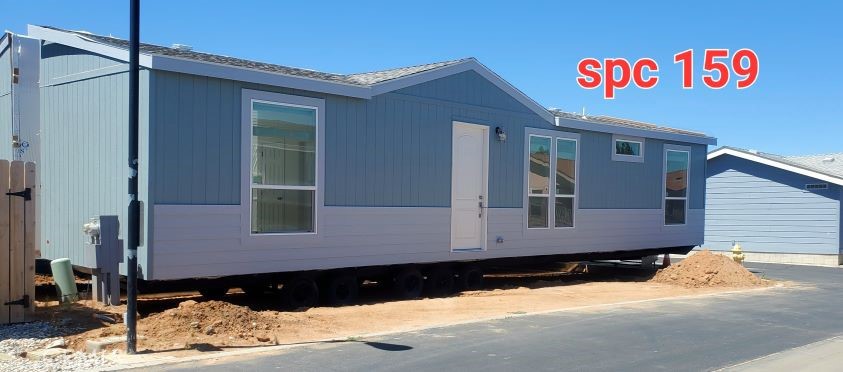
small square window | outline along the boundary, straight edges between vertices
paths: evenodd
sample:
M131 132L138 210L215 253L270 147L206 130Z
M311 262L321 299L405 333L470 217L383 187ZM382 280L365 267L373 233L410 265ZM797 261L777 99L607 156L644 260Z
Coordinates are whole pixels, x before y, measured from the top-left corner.
M615 140L615 155L641 156L641 143L632 141L622 140Z
M645 149L645 141L643 138L622 136L618 135L613 135L612 140L612 160L616 161L637 162L643 162L643 158Z

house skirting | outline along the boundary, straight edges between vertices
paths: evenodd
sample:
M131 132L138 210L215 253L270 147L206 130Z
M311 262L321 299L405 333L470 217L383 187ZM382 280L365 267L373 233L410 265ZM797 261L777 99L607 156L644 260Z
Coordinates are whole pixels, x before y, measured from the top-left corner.
M746 262L772 263L783 264L805 265L816 266L827 266L836 267L843 264L843 256L836 254L818 254L796 253L781 253L759 252L744 252ZM723 254L732 257L731 251L723 251L711 250L712 253ZM699 252L698 248L688 254Z

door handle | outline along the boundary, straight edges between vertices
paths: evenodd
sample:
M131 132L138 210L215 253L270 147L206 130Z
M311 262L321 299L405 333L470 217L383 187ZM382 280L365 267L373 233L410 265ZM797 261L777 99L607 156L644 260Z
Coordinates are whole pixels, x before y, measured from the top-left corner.
M483 202L484 201L479 201L478 203L479 209L479 213L478 217L482 219L484 207Z

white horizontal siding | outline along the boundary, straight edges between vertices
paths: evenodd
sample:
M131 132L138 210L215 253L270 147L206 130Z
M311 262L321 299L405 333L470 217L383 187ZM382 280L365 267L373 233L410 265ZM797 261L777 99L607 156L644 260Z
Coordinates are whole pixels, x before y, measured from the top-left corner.
M286 236L272 243L243 237L241 233L241 208L237 206L179 205L156 205L154 209L153 254L153 279L169 279L344 267L536 255L614 251L700 244L702 237L702 210L690 210L688 227L664 227L662 210L580 210L577 214L577 228L572 230L524 231L522 208L489 209L488 251L450 253L450 208L403 208L327 207L320 210L321 229L318 235ZM496 242L498 236L505 238L503 243Z
M575 219L576 229L529 229L522 233L523 209L498 209L489 212L490 229L488 247L490 252L501 251L518 251L520 255L525 253L534 254L538 252L562 253L601 252L679 246L693 246L701 243L703 236L703 210L689 209L688 224L683 226L664 226L664 215L661 209L596 209L578 210ZM508 231L519 230L515 235L508 235L504 232L492 230L492 226L500 226L506 224ZM504 243L496 243L498 235L504 238Z

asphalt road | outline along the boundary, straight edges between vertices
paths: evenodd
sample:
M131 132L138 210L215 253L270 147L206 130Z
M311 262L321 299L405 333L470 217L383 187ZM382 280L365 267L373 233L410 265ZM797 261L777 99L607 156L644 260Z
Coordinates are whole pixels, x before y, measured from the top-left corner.
M796 281L805 284L799 288L784 288L745 294L661 301L596 310L546 314L446 327L379 338L302 347L271 354L258 354L243 358L162 366L151 370L184 370L200 368L204 371L312 370L419 371L490 371L593 370L628 371L643 370L692 371L726 369L775 371L776 366L797 365L813 354L843 353L843 343L831 338L843 334L843 269L780 265L748 264L750 268L769 278Z

